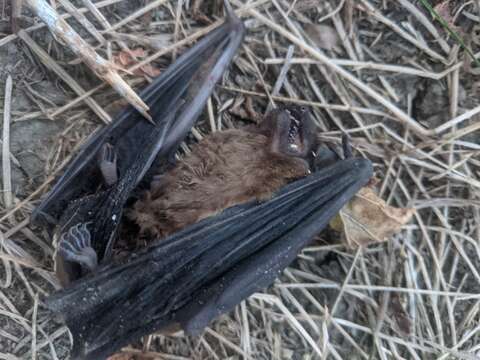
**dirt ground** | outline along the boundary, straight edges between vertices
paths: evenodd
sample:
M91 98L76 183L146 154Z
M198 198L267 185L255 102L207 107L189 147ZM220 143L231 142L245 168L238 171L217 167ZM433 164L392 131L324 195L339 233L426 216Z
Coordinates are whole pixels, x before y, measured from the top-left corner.
M248 28L245 42L211 99L213 113L204 112L195 128L200 134L250 123L264 114L269 103L267 95L276 103L301 103L310 106L318 128L324 138L339 143L343 131L349 133L355 153L373 161L379 195L393 206L416 208L415 218L388 242L351 250L338 242L338 235L329 230L319 236L267 291L254 295L227 315L220 317L198 337L188 337L180 333L169 336L155 334L127 347L117 359L480 359L480 68L468 54L480 52L480 2L462 0L429 1L453 31L453 35L425 9L422 1L408 0L230 0ZM25 5L19 24L26 31L18 35L10 34L10 1L2 0L0 10L0 106L4 109L7 76L11 76L13 85L10 131L2 131L2 144L10 153L11 172L3 164L0 220L0 359L67 359L72 341L67 328L51 317L43 305L43 299L59 287L53 271L51 236L42 228L29 224L29 216L73 152L93 131L104 124L99 107L112 119L124 103L115 91L106 86L59 41ZM107 40L102 45L64 10L61 1L52 1L60 14L67 14L69 23L102 55L124 68L133 64L121 46L134 49L140 60L157 53L159 57L133 74L122 73L138 90L155 74L162 71L192 43L175 45L224 17L220 0L107 0L94 2L112 27L106 28L82 6L88 1L71 1ZM55 65L64 70L82 90L75 92L71 81L51 70ZM5 196L6 183L11 183L13 200ZM48 55L42 60L35 45ZM89 97L78 97L97 87Z

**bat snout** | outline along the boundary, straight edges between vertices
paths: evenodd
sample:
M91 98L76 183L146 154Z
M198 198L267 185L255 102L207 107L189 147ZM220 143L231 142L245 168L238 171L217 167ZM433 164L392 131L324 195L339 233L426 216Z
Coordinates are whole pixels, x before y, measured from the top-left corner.
M301 106L289 106L277 110L268 117L270 122L275 122L269 126L273 127L272 142L273 151L287 156L305 158L310 154L314 141L314 126L308 108Z

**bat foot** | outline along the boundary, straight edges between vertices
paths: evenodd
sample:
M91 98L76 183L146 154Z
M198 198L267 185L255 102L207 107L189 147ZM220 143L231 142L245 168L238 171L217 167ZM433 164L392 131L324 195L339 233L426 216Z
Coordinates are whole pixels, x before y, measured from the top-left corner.
M116 152L111 144L105 143L102 147L100 151L100 155L99 164L100 169L105 182L109 187L116 183L118 179L117 170L117 156Z
M81 266L84 271L91 272L98 266L97 254L91 245L91 235L85 224L78 224L73 226L66 232L62 236L59 243L58 254L66 261L77 263Z

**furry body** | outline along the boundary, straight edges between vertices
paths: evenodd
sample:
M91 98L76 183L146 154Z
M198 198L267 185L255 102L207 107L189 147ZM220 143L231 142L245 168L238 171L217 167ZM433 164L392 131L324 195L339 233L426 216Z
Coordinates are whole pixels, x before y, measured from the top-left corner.
M293 157L274 150L272 146L272 136L254 128L248 127L244 129L233 129L211 134L192 147L192 152L184 157L171 172L162 175L159 181L153 182L150 190L145 193L144 197L135 203L128 216L139 225L142 233L157 237L164 237L202 219L214 215L226 208L252 200L262 201L270 198L273 193L289 182L307 175L309 171L308 163L300 157Z

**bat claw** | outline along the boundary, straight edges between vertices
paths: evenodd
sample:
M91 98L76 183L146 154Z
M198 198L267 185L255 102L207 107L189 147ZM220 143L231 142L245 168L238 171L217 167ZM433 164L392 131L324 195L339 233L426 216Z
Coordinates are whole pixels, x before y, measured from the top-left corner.
M105 182L109 187L116 183L118 179L117 170L117 155L115 150L111 144L105 143L102 147L100 151L100 155L99 166L103 177Z
M63 233L59 243L58 252L61 257L66 261L72 262L80 264L82 268L89 271L93 271L98 264L96 252L91 245L91 235L85 224L78 224L71 227L67 232Z
M345 159L348 159L353 157L352 153L352 149L350 141L350 137L345 133L342 136L342 142L343 154Z

